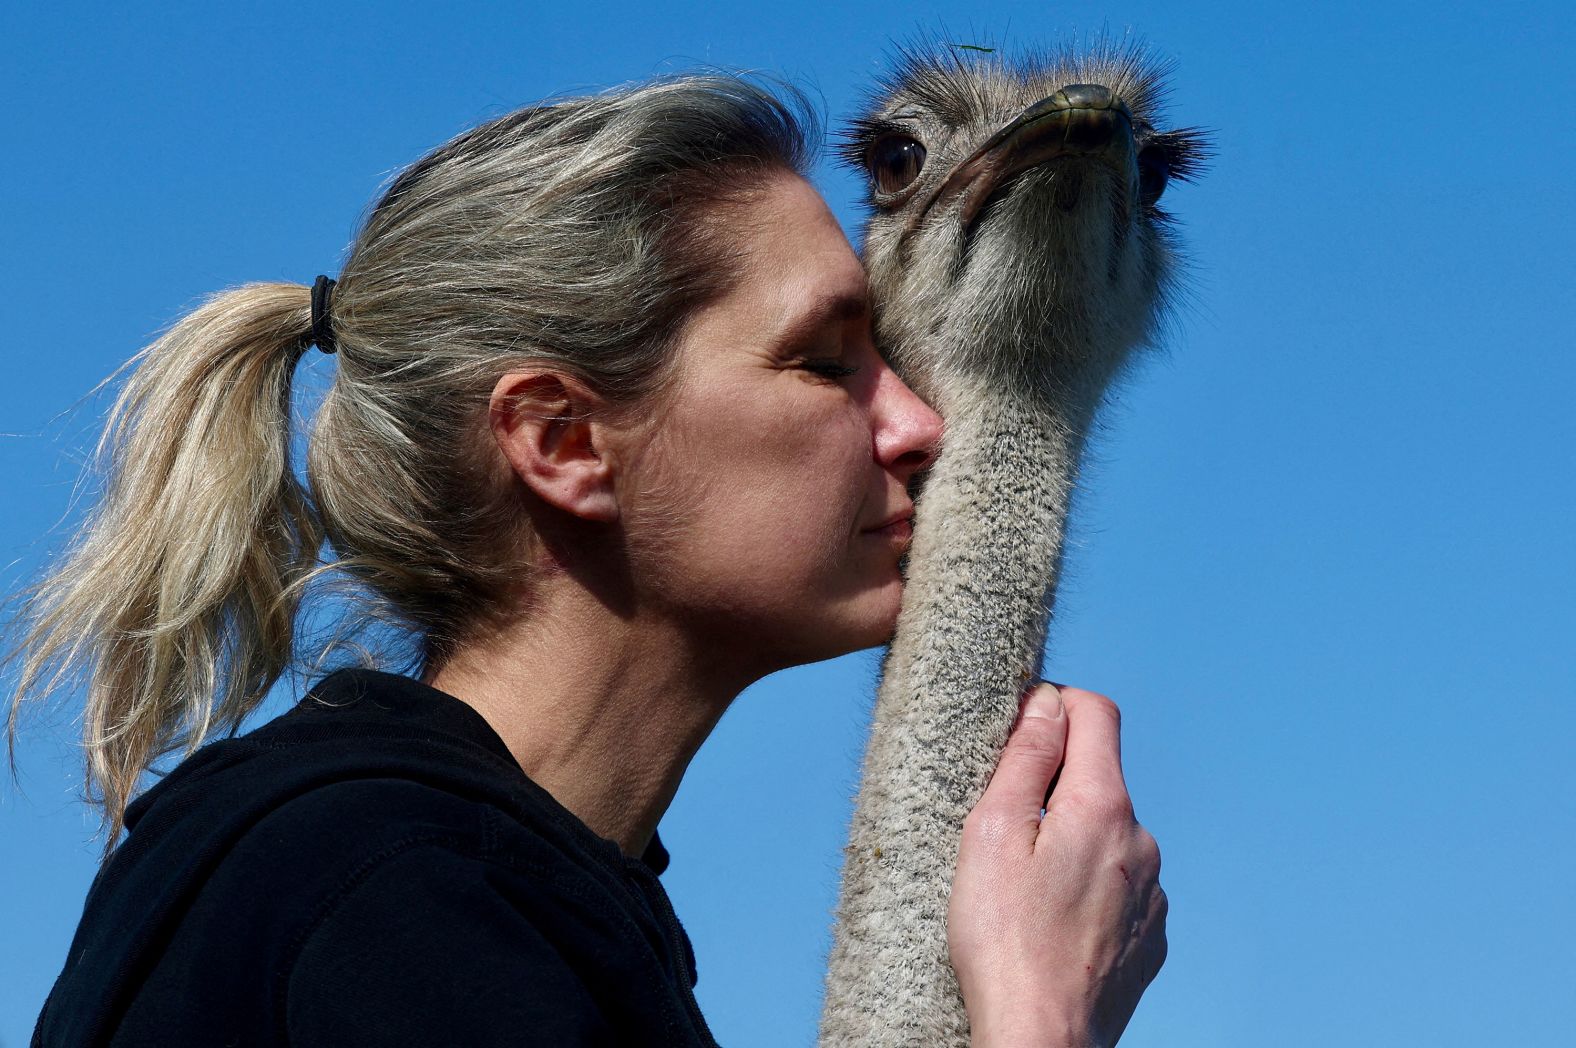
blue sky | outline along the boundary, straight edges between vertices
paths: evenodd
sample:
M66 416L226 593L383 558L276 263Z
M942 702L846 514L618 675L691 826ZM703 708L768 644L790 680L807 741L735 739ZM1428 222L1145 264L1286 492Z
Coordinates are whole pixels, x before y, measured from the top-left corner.
M1109 693L1124 706L1124 760L1140 817L1161 842L1171 906L1169 960L1122 1041L1131 1046L1567 1045L1576 1015L1576 793L1570 782L1576 736L1575 360L1572 355L1576 16L1566 4L1192 4L1097 5L1067 16L1044 4L758 6L377 4L6 5L0 17L3 357L10 380L0 385L0 583L21 585L70 531L72 483L105 401L82 395L203 294L236 283L334 273L360 213L392 172L463 128L535 99L707 64L774 72L813 91L834 124L852 112L892 42L923 29L1014 49L1129 27L1178 62L1172 116L1215 129L1219 156L1204 181L1172 191L1193 260L1193 295L1165 349L1136 372L1109 413L1084 480L1048 666L1053 677ZM699 952L701 1004L723 1044L811 1044L843 837L879 661L865 653L771 677L743 695L698 757L662 829L675 861L665 880ZM19 751L21 784L0 790L0 1047L21 1046L62 960L94 867L93 824L76 801L70 706L30 720ZM824 164L817 180L853 234L853 176Z

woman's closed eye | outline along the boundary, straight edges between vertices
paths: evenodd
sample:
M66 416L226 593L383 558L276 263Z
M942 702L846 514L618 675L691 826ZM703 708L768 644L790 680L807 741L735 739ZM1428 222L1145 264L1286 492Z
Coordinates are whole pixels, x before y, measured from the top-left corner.
M801 362L796 366L811 372L833 378L839 378L851 376L860 370L858 366L846 366L833 361L819 360L807 360Z

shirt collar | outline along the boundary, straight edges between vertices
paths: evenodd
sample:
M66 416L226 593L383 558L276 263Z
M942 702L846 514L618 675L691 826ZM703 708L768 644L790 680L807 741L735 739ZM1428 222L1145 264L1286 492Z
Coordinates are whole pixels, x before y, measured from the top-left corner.
M525 776L506 744L481 714L462 700L413 678L369 669L353 668L333 672L316 684L299 703L295 712L305 716L321 715L329 710L348 712L359 719L391 721L453 736L486 750L499 757ZM665 872L671 857L656 832L638 860L657 874ZM565 813L579 820L564 808Z

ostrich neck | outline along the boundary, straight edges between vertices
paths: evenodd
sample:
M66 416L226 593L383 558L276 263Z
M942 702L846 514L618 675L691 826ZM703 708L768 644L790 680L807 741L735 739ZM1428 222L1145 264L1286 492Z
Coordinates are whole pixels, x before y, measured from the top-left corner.
M935 399L948 424L944 447L918 503L903 610L884 668L847 851L821 1031L823 1045L969 1044L968 1025L946 947L946 915L962 822L983 791L1017 714L1019 695L1038 674L1060 557L1065 519L1094 397L1086 407L1058 407L1024 389L998 389L979 382L952 382Z

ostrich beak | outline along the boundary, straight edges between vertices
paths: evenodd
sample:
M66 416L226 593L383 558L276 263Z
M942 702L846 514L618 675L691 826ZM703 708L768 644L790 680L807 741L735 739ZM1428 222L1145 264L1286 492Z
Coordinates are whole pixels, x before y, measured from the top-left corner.
M1064 87L1026 109L957 166L916 213L916 226L934 208L961 198L961 217L965 230L972 224L992 196L1018 174L1053 159L1074 155L1106 160L1125 171L1133 168L1135 153L1131 113L1127 106L1101 85L1076 84Z

